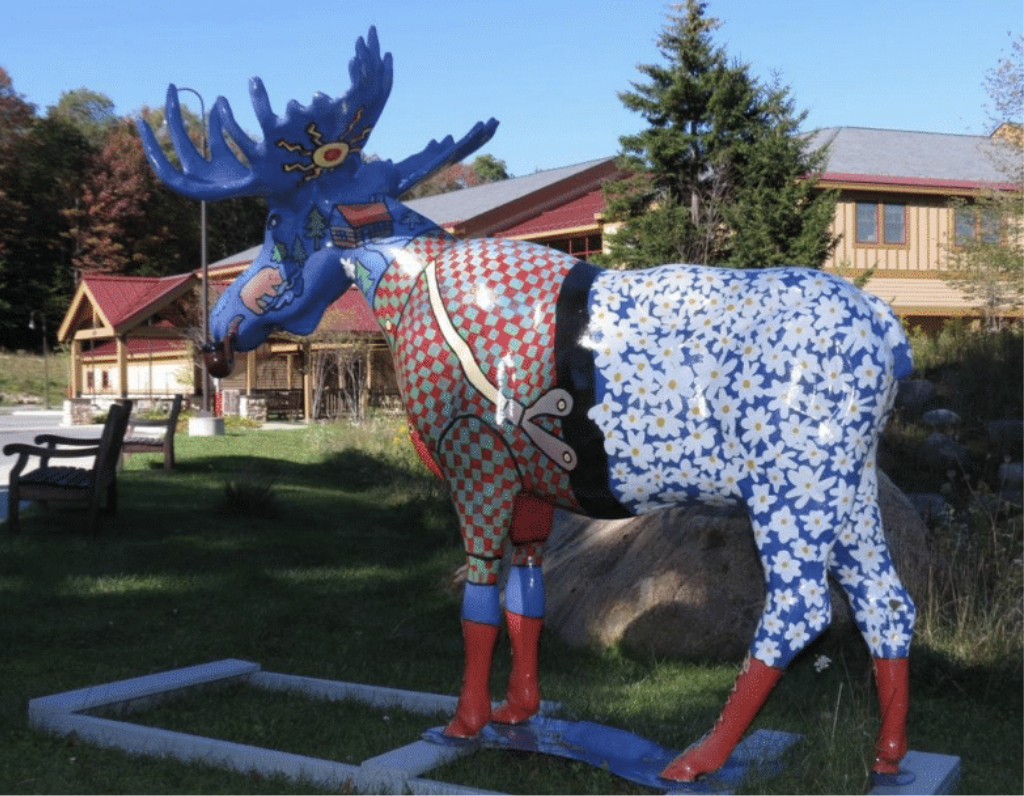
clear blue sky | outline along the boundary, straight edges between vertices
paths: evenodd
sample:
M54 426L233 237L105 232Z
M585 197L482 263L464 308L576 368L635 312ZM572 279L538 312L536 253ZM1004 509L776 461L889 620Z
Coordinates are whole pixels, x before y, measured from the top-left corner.
M198 89L209 107L219 94L227 97L240 124L251 133L260 132L248 99L248 77L262 76L278 114L292 98L306 105L317 90L337 96L348 88L347 66L356 38L376 24L382 48L395 56L395 79L391 99L366 150L395 161L418 151L432 138L463 134L476 120L496 116L502 127L484 150L506 161L512 174L521 175L618 153L620 136L639 130L643 120L623 108L616 94L640 77L636 65L662 62L655 43L669 5L653 0L335 0L326 3L219 0L110 0L96 3L23 0L0 15L0 63L10 74L16 91L43 111L65 91L85 87L109 95L120 115L162 104L168 82ZM842 125L974 134L990 132L982 82L1023 28L1021 0L858 0L710 0L708 13L723 22L714 39L766 80L775 72L792 88L798 108L810 111L804 128ZM183 102L198 111L193 96L182 94Z

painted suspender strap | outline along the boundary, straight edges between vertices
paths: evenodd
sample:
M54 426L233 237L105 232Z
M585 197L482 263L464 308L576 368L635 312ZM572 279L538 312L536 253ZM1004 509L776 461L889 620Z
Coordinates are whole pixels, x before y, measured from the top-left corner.
M574 495L589 516L605 519L624 518L632 515L611 492L608 475L608 459L604 446L604 434L587 413L596 403L596 379L594 353L584 342L589 336L589 296L593 283L603 271L581 260L575 264L566 275L560 288L557 303L555 345L557 384L573 397L572 411L561 421L562 433L579 457L582 464L568 474Z
M476 360L469 346L452 324L444 305L437 280L436 263L432 261L425 270L426 279L431 307L440 331L459 361L468 381L488 400L494 403L498 420L510 420L514 426L520 426L538 449L564 469L570 471L576 467L578 461L575 451L561 440L533 422L534 418L547 415L561 417L568 415L572 408L572 398L567 391L557 388L545 393L529 407L503 395L495 385L489 381Z

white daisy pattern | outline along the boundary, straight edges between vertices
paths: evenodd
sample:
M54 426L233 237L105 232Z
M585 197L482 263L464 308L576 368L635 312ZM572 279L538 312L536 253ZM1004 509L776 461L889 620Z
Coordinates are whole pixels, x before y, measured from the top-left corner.
M595 362L595 404L588 414L604 435L611 494L634 515L687 500L719 504L723 498L740 498L748 507L766 579L768 597L750 652L767 665L784 667L828 624L828 575L830 571L847 593L862 633L875 657L903 657L908 651L916 609L892 566L881 525L874 460L878 436L893 401L898 371L907 372L910 353L898 321L886 305L835 276L805 268L736 270L677 265L636 272L603 271L594 281L588 307L592 323L585 334Z

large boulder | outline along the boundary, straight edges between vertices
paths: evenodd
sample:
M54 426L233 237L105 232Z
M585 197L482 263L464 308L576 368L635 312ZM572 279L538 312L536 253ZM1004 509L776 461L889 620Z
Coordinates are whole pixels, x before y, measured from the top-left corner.
M569 644L601 648L618 643L630 648L663 656L717 660L739 660L745 655L761 613L764 597L764 581L747 516L742 509L693 507L665 510L626 520L598 521L559 511L545 552L546 626ZM925 526L912 504L886 476L880 473L880 499L886 533L896 566L912 595L919 602L925 592L929 568ZM833 622L850 622L850 612L837 586L832 585Z

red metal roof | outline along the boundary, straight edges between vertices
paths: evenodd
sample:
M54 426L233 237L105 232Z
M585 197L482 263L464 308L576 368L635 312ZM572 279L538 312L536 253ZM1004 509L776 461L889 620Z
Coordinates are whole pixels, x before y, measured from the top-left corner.
M194 277L190 273L167 277L145 277L92 274L83 276L83 282L96 303L97 307L110 324L116 328L122 323L151 305L158 303L160 299Z
M993 183L945 178L910 177L902 176L825 172L818 178L822 182L835 182L857 184L869 184L916 187L950 190L971 190L988 189L1009 191L1015 190L1016 186L1009 182Z
M127 344L129 356L142 356L176 352L182 354L186 352L187 344L184 339L145 338L138 338L128 337ZM110 357L116 357L117 347L117 341L109 339L95 342L90 349L88 342L83 344L82 353L83 359Z
M318 326L318 331L325 331L355 333L380 333L380 328L373 313L360 291L354 285L338 299L328 307Z
M594 226L596 222L595 215L604 210L604 200L602 190L598 188L574 200L545 212L507 229L494 233L497 236L507 237L516 236L537 236L549 232Z

